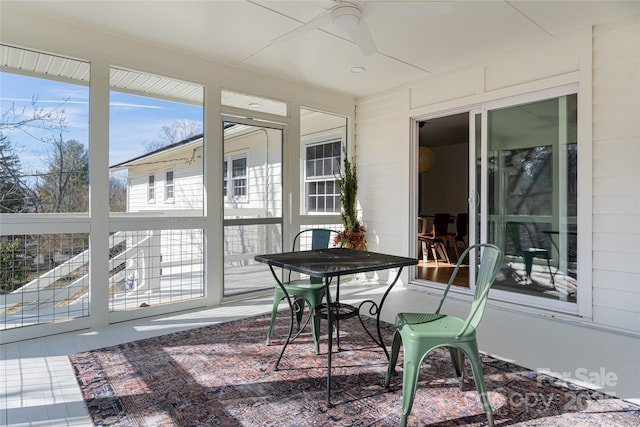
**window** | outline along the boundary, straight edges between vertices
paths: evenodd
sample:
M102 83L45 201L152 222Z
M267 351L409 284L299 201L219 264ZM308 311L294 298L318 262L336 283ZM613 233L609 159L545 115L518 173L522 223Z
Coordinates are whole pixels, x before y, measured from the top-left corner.
M149 202L154 202L155 200L155 175L152 174L148 176L148 197L147 197Z
M227 200L234 201L244 201L248 199L248 185L247 158L245 154L240 156L236 156L223 162L223 172L224 176L223 181L223 195ZM228 167L229 163L231 164L231 168Z
M182 211L181 215L203 216L204 212L203 113L203 86L162 76L111 66L110 73L109 147L110 212L119 216L144 212L151 215L155 208L151 204L166 202L166 209ZM174 180L177 175L181 181L176 189ZM151 174L155 174L154 183L148 181ZM159 185L153 190L153 184Z
M305 108L300 108L301 148L302 165L301 178L301 200L303 201L302 214L317 214L334 215L340 212L340 203L336 181L340 173L342 155L347 143L347 118L343 116Z
M336 178L339 174L341 159L341 150L342 144L340 140L308 145L305 151L305 173L306 203L307 213L334 213L340 211L340 205Z
M232 162L232 175L233 197L236 198L243 198L247 196L247 166L246 157L235 159Z
M0 56L3 62L0 74L0 109L2 116L0 123L0 156L2 160L0 167L0 213L20 214L25 213L62 213L89 212L89 63L69 58L0 45Z
M223 163L223 197L226 198L228 194L228 162L225 160Z
M165 200L169 201L173 201L174 197L174 173L171 169L170 171L166 171L165 178Z
M22 327L57 323L56 330L65 329L61 324L88 324L84 319L90 315L89 277L91 269L89 262L89 162L90 158L89 123L89 92L90 63L83 61L0 44L1 69L0 74L0 188L0 320L1 340L24 339L34 332L21 332ZM46 221L34 220L31 215L48 214Z

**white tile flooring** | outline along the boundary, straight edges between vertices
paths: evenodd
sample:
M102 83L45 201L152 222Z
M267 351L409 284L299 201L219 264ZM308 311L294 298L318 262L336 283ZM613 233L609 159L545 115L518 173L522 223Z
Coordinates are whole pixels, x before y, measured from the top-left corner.
M261 297L222 305L217 307L115 324L101 330L80 331L14 343L0 345L0 426L14 427L33 426L88 426L92 425L71 365L67 356L71 354L217 323L270 312L272 297ZM341 288L341 298L344 302L379 298L385 288L369 283ZM384 312L393 313L393 309L386 306Z

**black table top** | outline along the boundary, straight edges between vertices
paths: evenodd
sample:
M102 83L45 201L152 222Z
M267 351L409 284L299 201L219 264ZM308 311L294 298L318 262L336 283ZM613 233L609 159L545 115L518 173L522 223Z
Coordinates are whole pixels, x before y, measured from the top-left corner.
M344 248L331 248L327 249L269 254L255 256L256 261L287 269L316 277L330 277L365 272L396 268L418 264L418 259Z

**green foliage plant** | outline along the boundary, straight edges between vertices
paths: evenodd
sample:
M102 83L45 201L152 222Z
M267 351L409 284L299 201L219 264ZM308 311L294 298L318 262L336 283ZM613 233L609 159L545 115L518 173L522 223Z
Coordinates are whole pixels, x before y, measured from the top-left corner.
M361 225L357 218L357 211L356 207L358 186L357 173L357 166L352 158L350 161L346 154L346 150L344 150L343 168L337 181L339 192L339 198L341 206L341 220L346 230L354 232L360 231Z
M339 192L339 198L341 206L341 219L345 229L336 236L336 243L343 247L366 250L366 245L365 230L357 217L357 194L358 190L357 167L353 157L351 160L347 157L346 150L344 150L343 167L337 180Z

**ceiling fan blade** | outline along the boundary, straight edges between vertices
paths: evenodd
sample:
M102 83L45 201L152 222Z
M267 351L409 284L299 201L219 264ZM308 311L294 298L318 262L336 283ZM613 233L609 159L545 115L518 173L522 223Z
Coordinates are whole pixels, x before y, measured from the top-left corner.
M363 14L367 17L396 17L419 16L434 16L447 14L451 13L454 6L453 1L437 1L421 2L396 0L398 1L388 1L366 2L362 5Z
M355 42L360 48L362 52L366 55L370 55L377 52L377 48L372 36L365 22L361 19L358 26L354 29L349 32L351 36Z
M331 15L330 11L327 11L313 19L307 23L270 41L273 43L277 43L294 38L307 33L315 30L331 22Z

